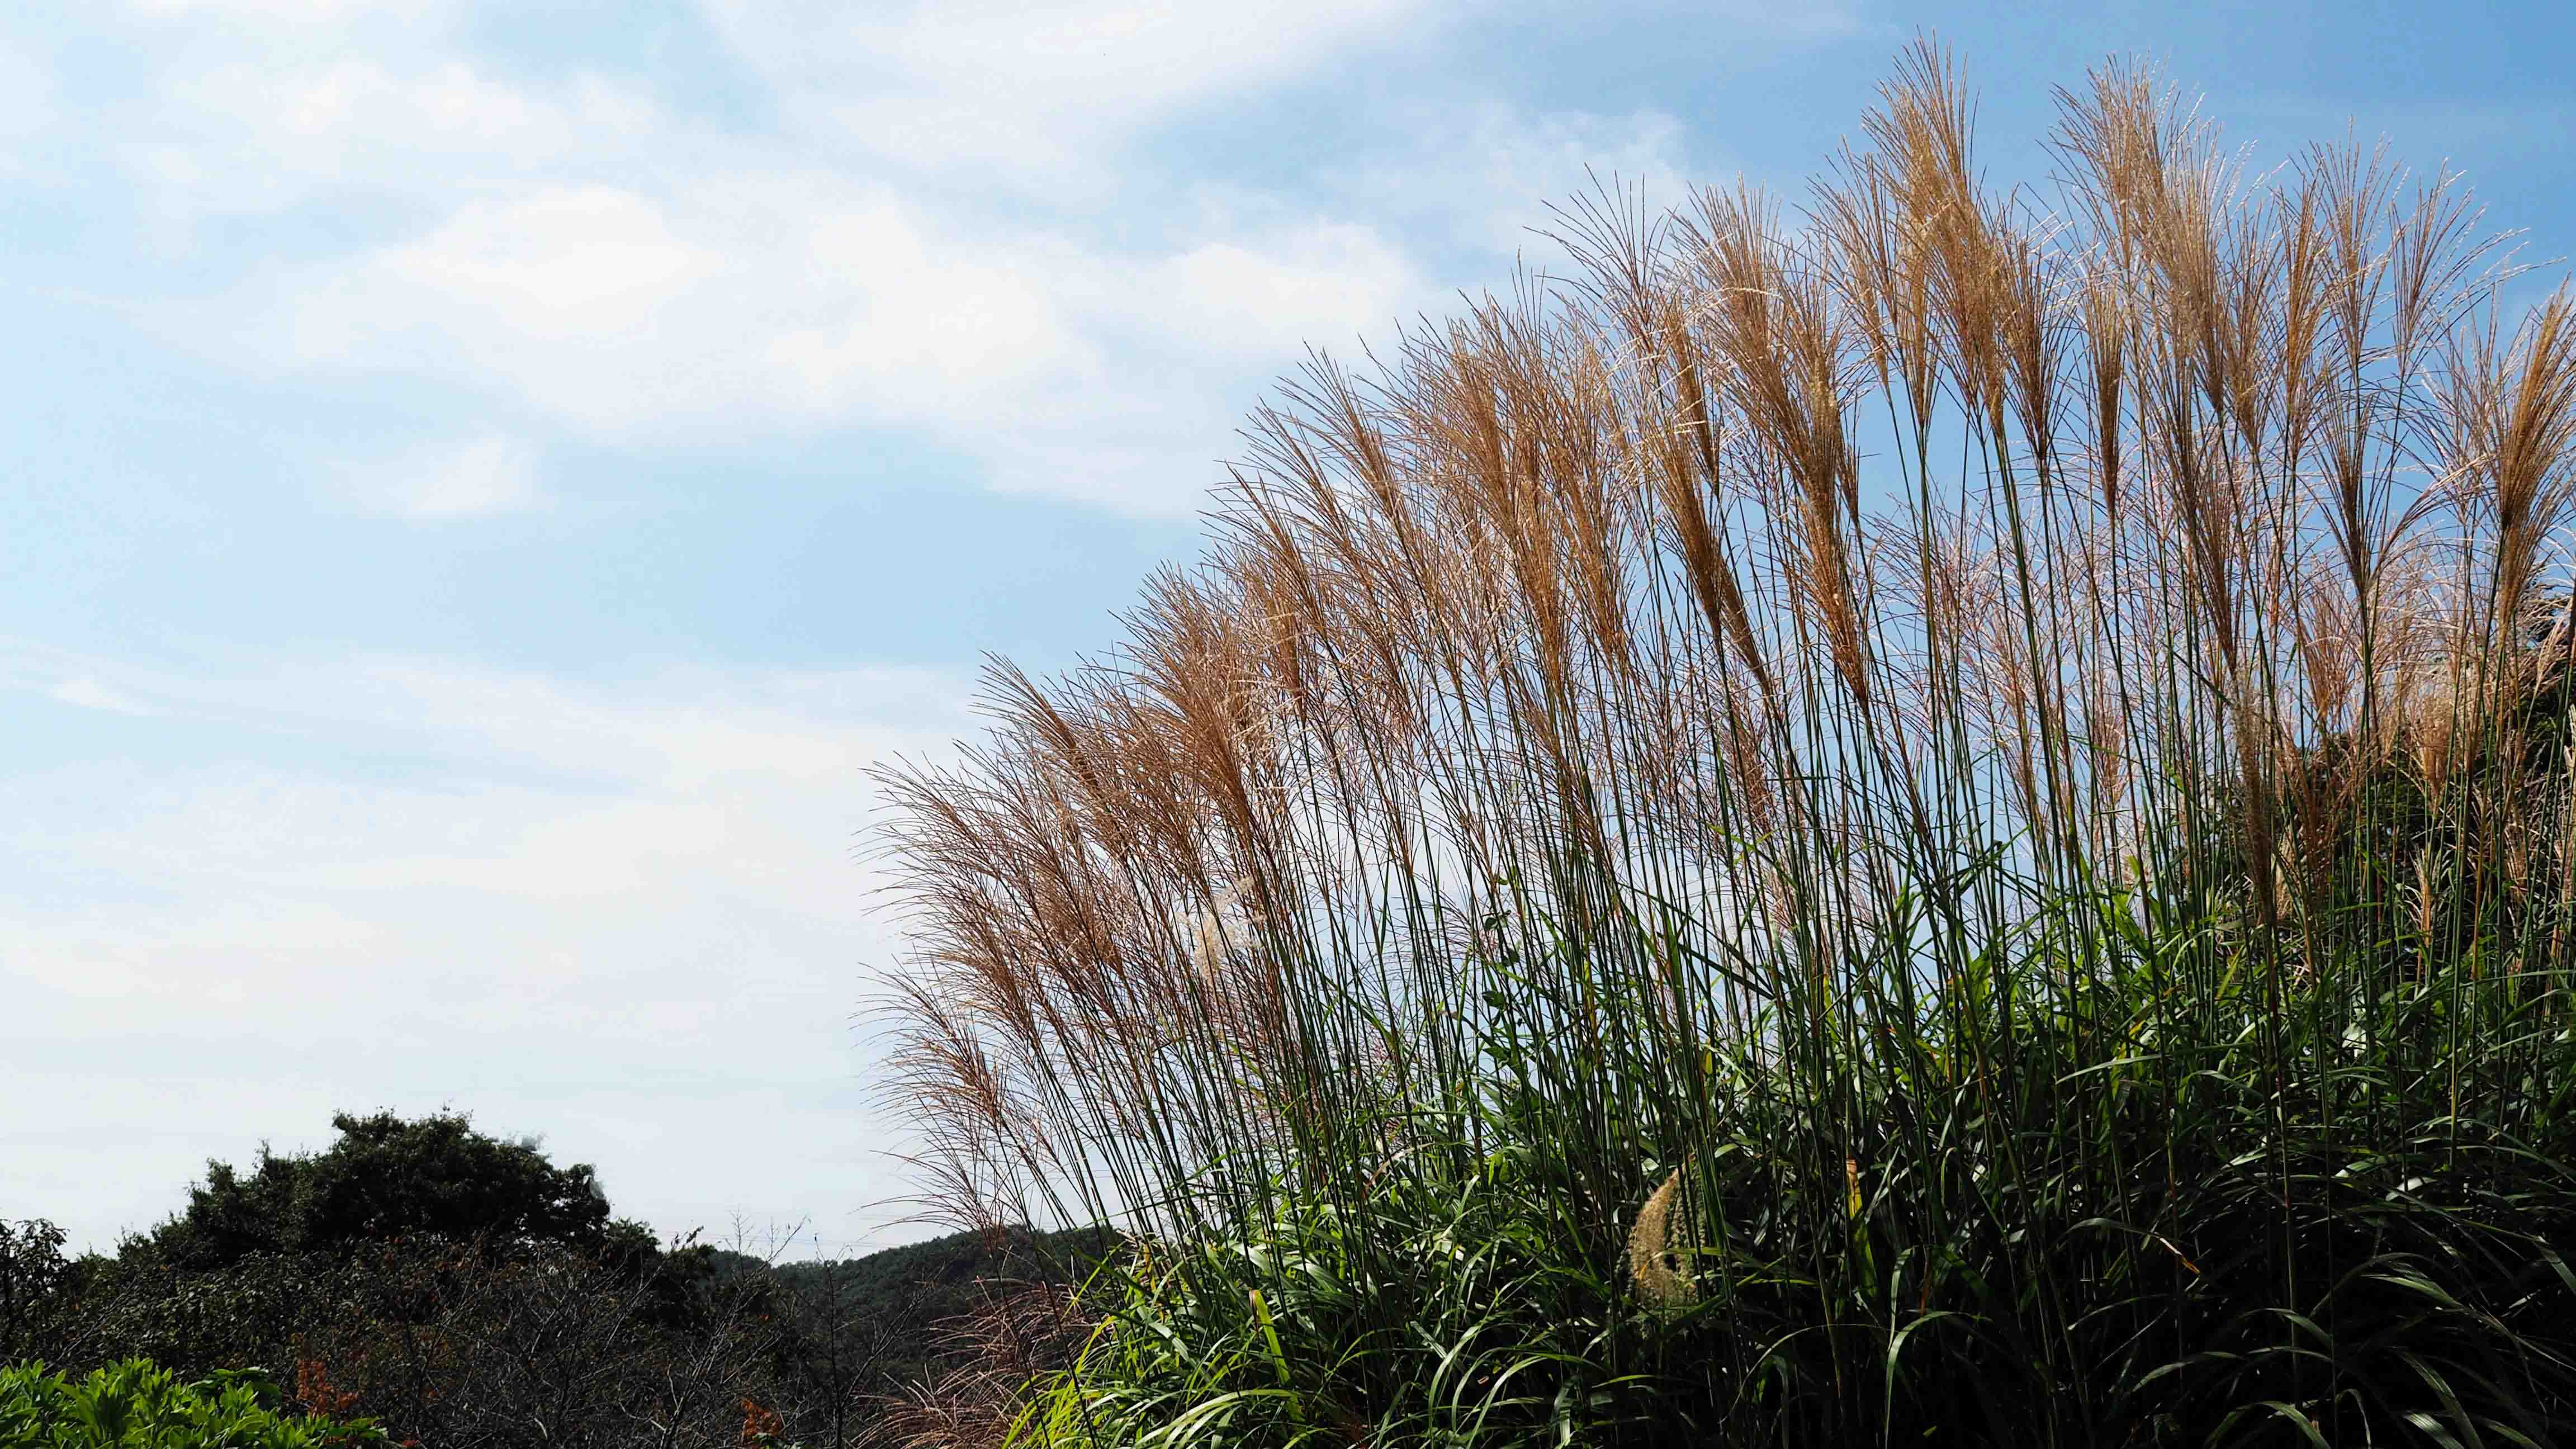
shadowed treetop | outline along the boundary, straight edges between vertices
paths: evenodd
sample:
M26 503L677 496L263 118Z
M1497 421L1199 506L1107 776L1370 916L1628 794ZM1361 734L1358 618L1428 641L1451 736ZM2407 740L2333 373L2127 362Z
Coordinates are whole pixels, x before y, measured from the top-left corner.
M641 1230L611 1221L609 1205L590 1165L557 1166L531 1141L505 1142L474 1130L468 1116L443 1112L411 1121L382 1112L370 1116L334 1115L338 1140L321 1152L278 1156L265 1147L247 1172L210 1160L204 1183L191 1189L189 1207L147 1238L180 1266L201 1269L222 1267L253 1253L329 1251L359 1242L420 1234L492 1242L553 1242L597 1248Z

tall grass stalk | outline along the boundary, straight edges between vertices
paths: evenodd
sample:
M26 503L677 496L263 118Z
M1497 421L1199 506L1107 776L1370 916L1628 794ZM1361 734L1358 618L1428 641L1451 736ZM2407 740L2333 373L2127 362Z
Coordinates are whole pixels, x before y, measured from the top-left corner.
M1012 1433L1061 1443L1732 1442L2544 1442L2576 1407L2571 1140L2568 512L2576 481L2576 307L2563 289L2531 302L2461 186L2346 142L2256 173L2142 69L2113 65L2059 96L2052 188L1997 194L1980 180L1965 86L1928 42L1904 53L1853 143L1793 210L1750 189L1706 191L1670 215L1606 189L1560 213L1574 268L1416 329L1365 376L1320 356L1257 415L1201 564L1154 579L1120 650L1057 679L992 667L993 734L954 767L889 771L913 955L890 976L904 1037L891 1090L921 1122L939 1200L968 1220L1119 1224L1138 1246L1085 1300L1104 1325L1066 1373L1033 1382Z

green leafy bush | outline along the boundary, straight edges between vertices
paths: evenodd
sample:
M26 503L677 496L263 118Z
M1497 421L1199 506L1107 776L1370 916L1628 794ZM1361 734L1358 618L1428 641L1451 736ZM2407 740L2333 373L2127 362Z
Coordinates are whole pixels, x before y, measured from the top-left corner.
M386 1433L371 1420L281 1413L275 1384L257 1372L230 1371L192 1382L146 1360L130 1358L71 1380L36 1361L0 1369L0 1445L8 1449L325 1449L387 1443Z

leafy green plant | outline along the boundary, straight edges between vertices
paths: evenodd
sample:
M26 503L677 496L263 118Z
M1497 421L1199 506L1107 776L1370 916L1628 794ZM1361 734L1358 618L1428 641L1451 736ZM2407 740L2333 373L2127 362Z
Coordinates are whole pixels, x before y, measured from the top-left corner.
M37 1361L0 1368L0 1444L13 1449L326 1449L388 1442L386 1433L371 1420L288 1415L279 1411L277 1385L258 1372L224 1371L204 1380L186 1381L146 1360L132 1358L70 1380Z

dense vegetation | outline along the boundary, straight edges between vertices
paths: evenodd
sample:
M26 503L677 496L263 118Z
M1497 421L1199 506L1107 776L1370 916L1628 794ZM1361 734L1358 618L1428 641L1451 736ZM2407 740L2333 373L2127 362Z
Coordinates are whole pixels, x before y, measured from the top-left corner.
M588 1166L556 1167L534 1143L495 1141L455 1114L411 1119L339 1116L337 1141L318 1153L262 1156L246 1170L216 1161L178 1214L109 1255L66 1256L62 1232L41 1221L0 1222L0 1366L18 1364L0 1384L0 1446L127 1444L149 1449L365 1442L334 1423L355 1416L381 1424L392 1440L435 1446L792 1444L828 1449L864 1442L891 1395L944 1374L955 1322L1010 1294L1082 1271L1106 1246L1093 1239L979 1231L844 1262L778 1262L700 1244L660 1245L642 1225L616 1218Z
M831 1302L840 1318L878 1327L868 1343L868 1367L876 1381L892 1391L935 1382L950 1370L960 1336L973 1345L1008 1290L1038 1290L1080 1282L1118 1249L1116 1237L1097 1228L1036 1234L1021 1226L994 1230L972 1229L839 1262L784 1262L770 1270L789 1290L809 1299Z
M891 979L910 1033L896 1091L926 1108L938 1191L965 1220L1119 1224L1134 1246L1054 1316L925 1399L908 1427L926 1445L2551 1443L2576 1416L2576 1028L2568 522L2576 496L2576 306L2507 266L2452 177L2406 178L2369 149L2323 145L2259 175L2143 73L2115 67L2061 97L2054 199L1984 187L1961 83L1929 47L1913 50L1796 222L1751 190L1713 191L1668 217L1609 193L1565 213L1576 272L1415 332L1366 378L1322 361L1259 416L1204 565L1156 580L1120 652L1051 682L994 671L995 734L957 766L892 772L916 953Z
M112 1364L74 1381L37 1363L0 1368L0 1444L15 1449L337 1449L386 1443L385 1431L365 1420L338 1421L325 1416L300 1416L279 1412L277 1386L257 1374L225 1373L189 1383L143 1360Z

